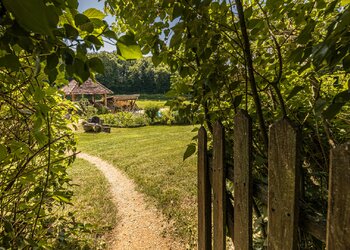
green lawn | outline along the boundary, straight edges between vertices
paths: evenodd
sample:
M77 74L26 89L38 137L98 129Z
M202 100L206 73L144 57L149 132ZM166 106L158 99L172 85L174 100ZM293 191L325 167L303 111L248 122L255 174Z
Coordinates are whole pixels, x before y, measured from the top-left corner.
M143 109L148 106L158 106L159 108L163 108L165 106L166 102L167 101L161 100L137 100L136 102L137 106L141 109Z
M128 176L136 182L140 190L148 195L164 213L169 218L173 219L175 223L175 230L174 234L187 242L189 247L193 247L196 241L196 165L194 156L183 162L183 154L187 145L196 134L192 132L193 126L149 126L138 128L113 128L111 134L99 133L101 134L92 134L78 133L78 149L85 152L102 158L126 172Z

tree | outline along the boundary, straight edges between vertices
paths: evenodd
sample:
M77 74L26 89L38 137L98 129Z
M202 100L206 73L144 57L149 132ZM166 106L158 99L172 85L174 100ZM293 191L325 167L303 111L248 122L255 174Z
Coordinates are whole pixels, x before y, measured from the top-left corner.
M255 133L254 142L254 177L265 182L267 171L268 126L276 120L287 116L302 128L304 134L309 135L304 137L303 156L305 200L315 211L326 212L326 194L328 175L328 149L350 138L343 128L348 126L348 107L349 95L344 83L349 79L343 70L347 70L348 39L346 39L348 31L348 7L341 7L338 1L281 1L217 1L213 0L201 1L194 0L180 1L149 1L145 2L117 0L110 3L111 11L119 16L118 26L134 30L137 39L146 53L151 52L153 63L167 63L173 72L177 71L183 80L174 79L171 92L175 98L172 104L184 115L195 115L195 122L205 123L210 131L214 121L221 120L229 134L232 130L234 113L240 108L246 109L252 115ZM300 244L303 249L320 243L307 236ZM325 58L327 67L338 70L321 69ZM257 214L263 214L263 210L257 206ZM343 62L343 68L338 62ZM119 8L112 8L117 4ZM263 226L260 231L265 231Z
M158 65L158 67L154 67L150 57L145 57L141 59L130 61L126 61L119 58L117 52L102 52L92 55L101 59L105 69L104 74L98 74L96 78L116 93L125 94L141 93L146 94L165 94L170 88L170 72L165 65Z
M74 114L75 107L70 103L63 100L59 88L67 82L66 77L73 77L80 81L84 81L89 77L94 77L95 72L103 73L103 64L99 58L87 56L87 50L98 50L105 41L116 43L117 37L104 20L105 14L96 9L89 9L80 14L77 10L78 0L61 1L57 0L5 0L0 3L0 113L0 246L11 249L26 248L40 248L61 249L69 241L68 237L77 227L73 220L70 225L65 218L59 218L54 212L62 205L70 202L71 193L66 170L75 158L75 142L73 133L68 125L75 121ZM138 58L141 53L131 34L126 34L118 38L118 53L122 58ZM73 239L73 244L78 244L79 239Z

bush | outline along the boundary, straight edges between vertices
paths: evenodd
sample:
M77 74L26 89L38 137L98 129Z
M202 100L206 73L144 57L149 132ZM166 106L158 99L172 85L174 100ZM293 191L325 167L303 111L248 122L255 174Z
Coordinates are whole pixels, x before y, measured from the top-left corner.
M159 120L161 124L166 125L170 125L174 124L175 120L174 115L173 117L173 113L170 109L166 108L167 109L162 109L160 112L160 116Z
M160 110L159 106L153 105L149 105L145 107L144 111L146 115L146 116L150 118L152 123L154 123L159 114L159 110Z
M120 128L129 127L136 127L145 126L149 124L150 122L148 117L143 114L140 114L128 112L118 112L114 114L109 114L99 115L100 119L103 119L104 123L104 124L109 125L113 127L122 127Z
M94 116L98 113L98 109L91 105L88 99L86 98L81 98L78 103L78 108L79 112L78 112L80 116L81 116L88 119Z
M99 105L98 107L97 105L97 112L99 115L104 114L109 114L110 112L110 111L107 107L103 105Z
M161 124L166 125L187 125L191 124L189 119L185 117L180 116L178 111L174 111L169 109L170 108L167 108L163 109L159 112L160 116L157 121Z

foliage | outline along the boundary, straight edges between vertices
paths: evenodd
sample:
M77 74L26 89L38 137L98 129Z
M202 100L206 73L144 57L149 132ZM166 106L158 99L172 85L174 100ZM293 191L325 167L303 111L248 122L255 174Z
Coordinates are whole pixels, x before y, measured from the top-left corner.
M107 114L99 115L99 116L104 122L104 124L109 125L115 127L125 128L130 127L136 127L145 126L149 124L150 122L148 118L142 114L127 112L118 112L114 114Z
M103 63L105 70L104 74L99 74L95 77L116 93L121 94L132 94L136 93L149 94L163 94L169 90L170 84L170 71L163 64L156 67L153 64L150 57L146 57L135 61L126 61L119 59L119 58L116 52L102 52L92 55L99 58Z
M173 112L168 108L166 108L161 110L159 116L160 116L159 119L159 123L163 125L170 125L175 124L174 121L175 121L174 112Z
M67 82L66 77L73 77L82 82L89 77L94 78L94 72L103 73L103 65L99 57L87 57L87 50L99 50L106 40L115 43L119 39L118 52L121 57L134 59L140 57L140 49L133 40L133 35L128 33L118 38L103 19L106 15L97 9L89 9L80 14L77 9L78 0L61 1L45 0L12 1L5 0L0 2L0 133L0 245L6 249L39 248L54 249L56 240L69 240L63 239L80 231L78 224L63 223L69 218L58 218L54 212L55 208L70 201L72 193L68 187L69 181L66 170L67 166L74 160L75 144L72 132L67 125L76 119L70 112L75 112L75 107L63 100L58 88Z
M283 117L288 117L301 128L304 135L302 155L305 197L301 197L312 212L326 215L329 149L349 139L346 129L349 125L349 100L348 83L349 77L346 73L350 64L348 58L349 6L340 6L338 0L292 1L243 1L238 0L226 1L213 0L203 1L192 0L184 1L149 1L140 3L139 1L114 0L109 2L111 11L119 16L118 23L120 29L133 29L145 53L151 52L154 64L166 63L173 73L177 72L180 77L173 78L170 93L174 98L170 103L182 116L187 116L191 121L204 123L211 132L213 122L221 119L228 133L232 132L234 114L240 109L247 109L253 118L254 130L254 178L266 182L267 170L268 126ZM306 249L319 246L320 242L304 234L299 247ZM263 221L266 215L264 209L260 205L255 207L262 216L258 220ZM263 237L266 224L260 228ZM232 160L228 158L227 164L232 164ZM233 145L229 137L227 143ZM255 242L265 242L262 238Z
M159 110L160 110L159 106L155 105L149 105L144 108L145 115L149 118L150 118L151 122L154 122L157 117L159 117Z
M85 118L88 119L98 114L98 109L94 107L94 106L90 104L89 100L85 98L81 98L78 103L78 108L79 114L80 116Z
M7 76L3 70L1 75L2 81L1 89L0 112L1 121L0 126L0 164L1 168L0 179L2 184L0 188L0 245L6 248L17 249L25 246L38 247L50 247L59 236L59 229L54 227L63 221L59 218L54 216L52 212L59 204L69 203L72 193L67 187L69 180L67 176L66 167L74 160L65 153L71 154L75 152L75 142L72 132L67 125L72 121L65 118L69 110L75 110L69 102L62 99L57 89L42 81L39 76L35 78L30 78L31 69L27 70L23 69L22 78L11 78L14 73L8 72Z
M181 115L180 115L178 111L169 109L171 108L165 108L161 110L160 109L158 120L157 118L157 122L163 125L190 125L191 123L191 122L188 118Z

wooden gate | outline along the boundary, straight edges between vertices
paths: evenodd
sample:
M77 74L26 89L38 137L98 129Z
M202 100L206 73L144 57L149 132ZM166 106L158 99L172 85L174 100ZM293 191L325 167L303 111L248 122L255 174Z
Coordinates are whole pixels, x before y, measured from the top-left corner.
M200 128L198 135L198 249L212 249L219 250L226 249L226 225L229 235L232 239L236 250L245 250L252 249L252 203L253 195L268 207L268 239L267 248L273 250L282 250L297 249L298 237L297 233L298 227L324 242L328 250L350 250L350 144L345 144L332 149L330 153L330 162L328 198L328 212L327 221L316 221L308 215L299 200L300 190L301 165L299 151L302 144L298 129L286 118L275 123L270 127L269 134L268 163L268 186L253 184L252 177L252 128L250 116L242 110L235 118L233 155L234 159L234 167L229 168L225 167L224 151L224 128L220 122L215 123L213 131L213 162L209 164L207 153L207 134L204 127ZM231 202L226 187L226 178L233 182L234 190L234 208Z

